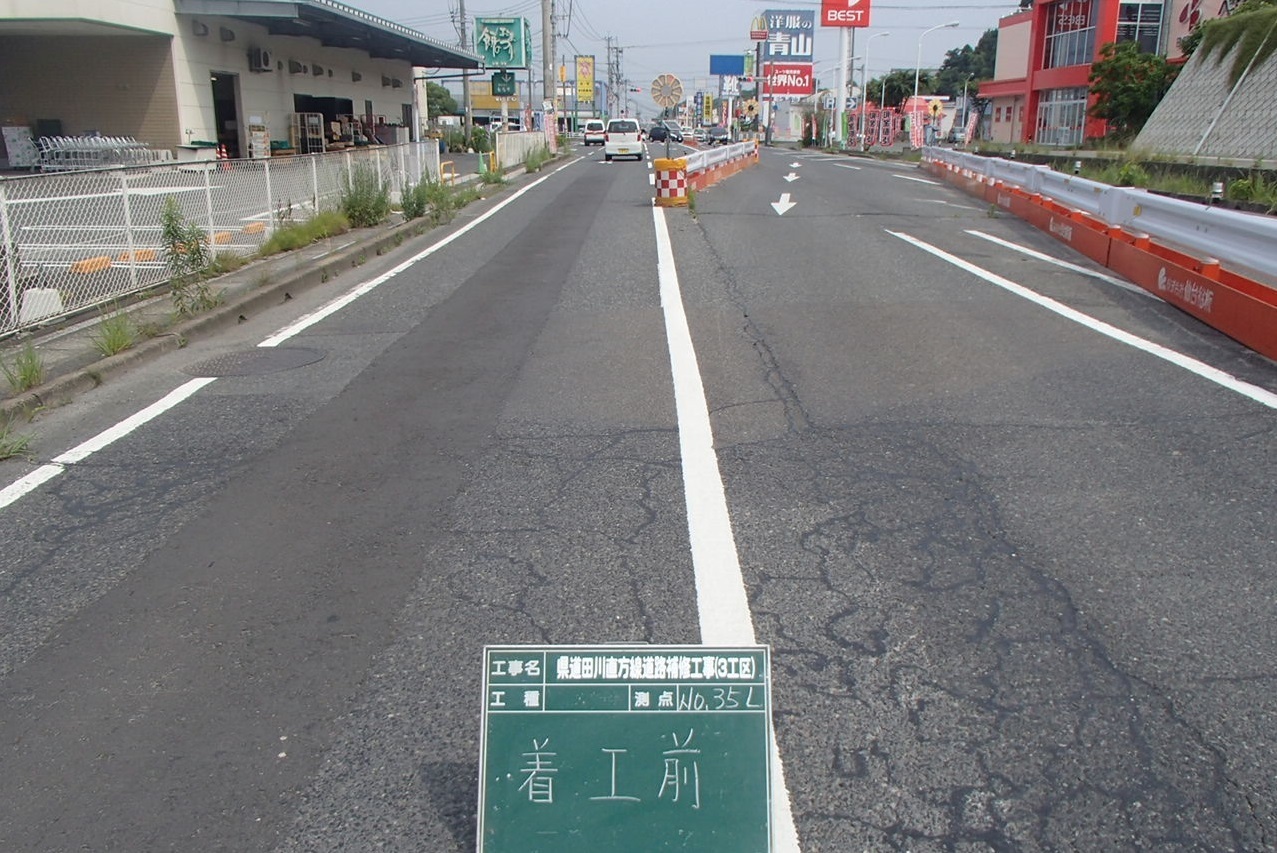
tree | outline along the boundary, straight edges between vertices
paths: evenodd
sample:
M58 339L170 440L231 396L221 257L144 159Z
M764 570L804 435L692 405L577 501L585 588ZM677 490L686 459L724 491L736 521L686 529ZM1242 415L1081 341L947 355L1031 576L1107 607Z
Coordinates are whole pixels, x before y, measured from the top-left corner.
M444 115L456 115L460 112L456 101L452 94L442 85L427 81L428 117L432 120Z
M953 97L960 97L965 82L969 80L974 84L982 80L990 80L994 78L998 36L998 30L994 28L985 31L974 48L970 45L948 51L935 80L935 92Z
M1100 57L1092 66L1090 77L1090 91L1096 99L1089 112L1092 117L1103 119L1109 122L1109 136L1121 139L1133 137L1144 125L1174 80L1179 68L1159 54L1143 53L1136 42L1108 43L1101 48Z
M1257 23L1258 19L1238 25L1230 23L1241 15L1251 12L1274 8L1277 4L1277 0L1244 0L1238 6L1234 8L1226 19L1214 19L1200 23L1194 21L1189 34L1179 39L1178 44L1185 58L1191 57L1201 45L1205 34L1202 26L1219 27L1221 21L1226 20L1230 22L1222 26L1226 32L1229 27L1234 27L1239 31L1247 29L1249 23Z
M914 78L912 71L896 70L882 77L872 79L866 86L868 99L884 107L892 107L901 106L913 94ZM919 82L919 92L930 92L930 74L923 72Z

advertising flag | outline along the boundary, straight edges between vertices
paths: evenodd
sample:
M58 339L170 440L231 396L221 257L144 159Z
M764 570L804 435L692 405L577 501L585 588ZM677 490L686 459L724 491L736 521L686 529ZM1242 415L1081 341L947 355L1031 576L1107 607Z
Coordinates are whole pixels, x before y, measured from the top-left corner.
M577 103L593 103L595 96L594 87L595 59L593 55L583 56L579 55L575 57L576 75L576 97Z

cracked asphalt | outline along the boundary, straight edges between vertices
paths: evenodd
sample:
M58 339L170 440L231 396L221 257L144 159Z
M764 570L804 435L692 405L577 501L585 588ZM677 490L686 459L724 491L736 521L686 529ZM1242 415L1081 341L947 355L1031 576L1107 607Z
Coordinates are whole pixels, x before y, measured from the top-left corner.
M1157 301L981 240L976 229L1086 266L1051 238L945 187L900 179L901 166L764 150L761 163L667 217L756 634L772 648L772 715L803 851L1263 851L1277 846L1277 747L1274 411L1047 312L910 246L889 232L905 232L1130 332L1277 391L1275 366ZM441 250L285 344L298 350L272 368L223 376L175 409L66 471L5 510L7 540L0 565L2 850L475 850L482 647L486 644L695 643L700 640L670 365L659 298L648 170L588 153ZM239 364L260 339L355 284L334 280L219 337L174 353L35 421L37 459L2 464L8 483L217 363ZM368 265L368 279L440 237L437 232ZM769 207L783 191L798 203L782 217ZM468 210L455 229L502 201Z

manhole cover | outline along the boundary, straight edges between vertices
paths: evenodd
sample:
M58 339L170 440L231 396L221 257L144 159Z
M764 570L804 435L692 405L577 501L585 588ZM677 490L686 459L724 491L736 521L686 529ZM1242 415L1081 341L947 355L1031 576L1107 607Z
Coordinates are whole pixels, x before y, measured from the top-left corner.
M197 377L257 376L296 368L316 362L325 356L324 352L306 348L260 347L248 351L225 354L196 364L183 371Z

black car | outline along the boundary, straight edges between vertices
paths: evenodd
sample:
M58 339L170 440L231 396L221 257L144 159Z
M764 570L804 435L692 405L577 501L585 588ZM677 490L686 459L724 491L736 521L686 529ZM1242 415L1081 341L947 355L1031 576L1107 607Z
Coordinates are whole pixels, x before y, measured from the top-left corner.
M647 136L650 141L655 142L666 141L669 136L668 129L663 125L659 124L655 124L647 131Z
M710 126L706 132L706 145L725 144L730 144L730 133L726 127L718 126Z
M669 141L681 143L684 141L682 130L676 123L667 121L661 124L667 129Z

